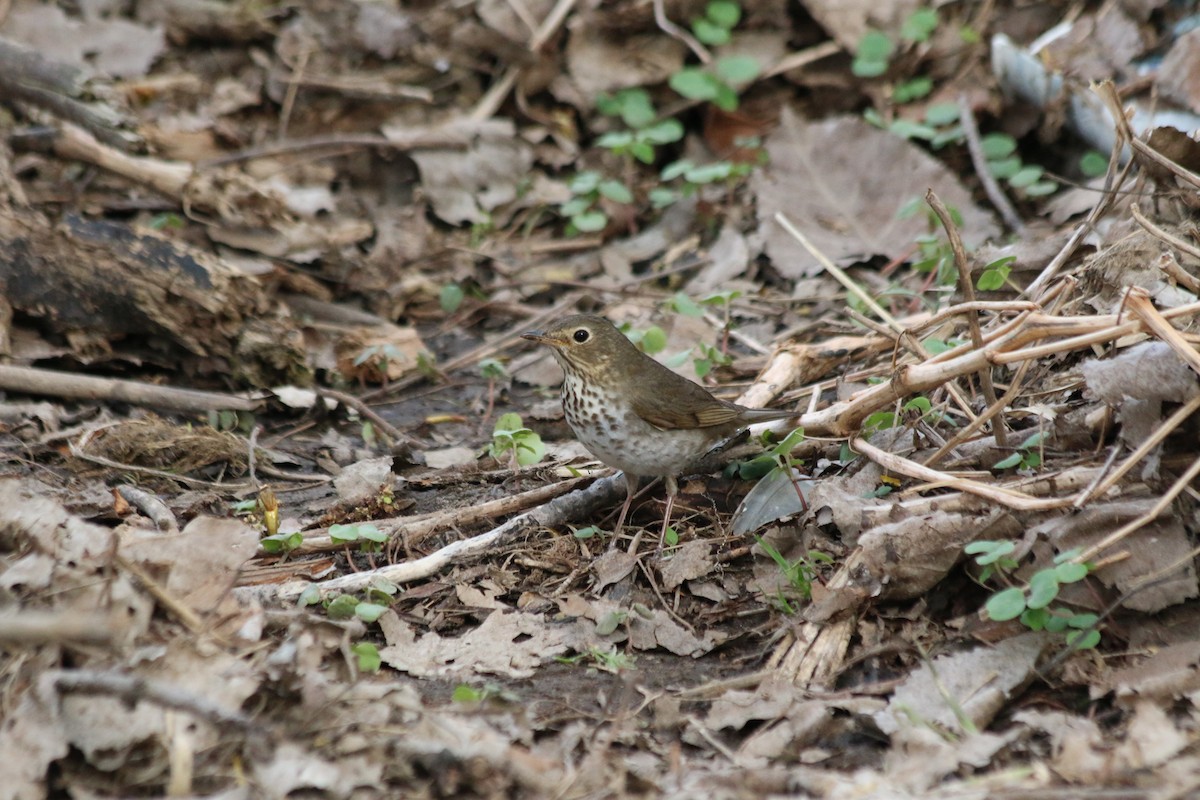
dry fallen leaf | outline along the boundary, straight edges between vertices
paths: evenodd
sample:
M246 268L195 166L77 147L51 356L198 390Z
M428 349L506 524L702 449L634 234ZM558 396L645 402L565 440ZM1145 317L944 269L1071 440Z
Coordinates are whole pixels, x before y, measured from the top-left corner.
M932 188L946 205L955 208L962 216L961 236L971 248L1000 232L991 214L979 208L954 174L941 162L916 145L886 131L874 127L858 117L836 117L810 122L785 108L779 127L765 142L771 162L753 177L750 184L757 198L759 229L774 267L791 279L815 274L820 268L811 255L775 221L775 213L783 213L834 263L847 263L879 255L900 260L913 250L915 240L928 232L924 213L898 218L902 209Z

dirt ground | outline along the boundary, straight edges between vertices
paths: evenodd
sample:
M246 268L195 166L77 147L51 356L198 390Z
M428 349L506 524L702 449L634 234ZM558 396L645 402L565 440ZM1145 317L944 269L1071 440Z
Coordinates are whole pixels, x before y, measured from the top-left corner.
M1200 586L1197 582L1200 238L1198 234L1200 41L1191 4L800 0L475 0L471 2L119 0L0 3L0 390L0 798L627 798L1200 798ZM625 528L614 532L626 482L578 442L562 414L559 364L523 335L576 312L606 316L645 354L724 399L795 415L741 432L683 471L668 534L660 543L664 482L643 480Z

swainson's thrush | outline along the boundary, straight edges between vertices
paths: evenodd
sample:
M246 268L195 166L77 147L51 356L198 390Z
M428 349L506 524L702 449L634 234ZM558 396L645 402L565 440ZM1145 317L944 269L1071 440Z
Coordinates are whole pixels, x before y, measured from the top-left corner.
M713 397L705 388L679 375L642 352L608 320L595 315L572 315L557 321L544 330L527 331L521 337L548 346L565 373L561 394L565 416L576 437L604 464L624 471L628 494L619 515L616 532L621 532L640 476L663 477L668 495L661 535L665 536L678 486L675 478L709 451L751 424L796 416L791 412L748 408Z

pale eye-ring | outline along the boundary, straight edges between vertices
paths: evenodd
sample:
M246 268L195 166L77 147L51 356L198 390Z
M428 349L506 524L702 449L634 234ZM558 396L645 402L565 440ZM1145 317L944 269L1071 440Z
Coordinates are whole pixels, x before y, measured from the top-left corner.
M572 337L576 343L585 343L589 338L590 334L588 330L584 328L580 328L575 331Z

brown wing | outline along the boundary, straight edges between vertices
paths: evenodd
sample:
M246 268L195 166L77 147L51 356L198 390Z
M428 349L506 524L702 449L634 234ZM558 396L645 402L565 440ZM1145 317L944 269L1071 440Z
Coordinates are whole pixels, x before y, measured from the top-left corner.
M656 361L653 368L647 364L643 369L642 379L631 392L631 403L634 413L649 424L660 429L691 429L712 427L728 424L737 418L741 409L737 406L718 400L702 387L678 375Z

